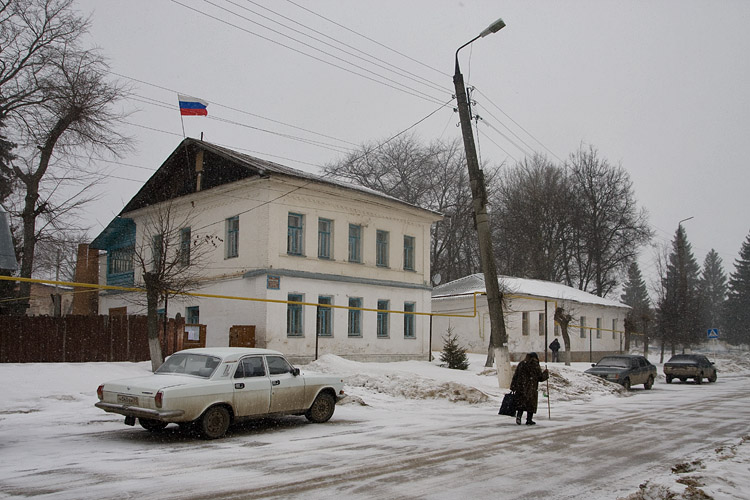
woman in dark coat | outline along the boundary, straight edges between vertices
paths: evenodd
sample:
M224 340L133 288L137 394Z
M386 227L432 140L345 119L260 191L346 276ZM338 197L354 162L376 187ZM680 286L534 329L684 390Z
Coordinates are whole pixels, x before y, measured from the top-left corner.
M538 396L538 383L548 379L549 373L547 369L541 370L537 353L531 351L518 365L512 379L510 390L514 392L516 396L516 423L520 425L523 412L526 411L527 415L526 425L534 425L537 423L532 420L533 414L537 412Z

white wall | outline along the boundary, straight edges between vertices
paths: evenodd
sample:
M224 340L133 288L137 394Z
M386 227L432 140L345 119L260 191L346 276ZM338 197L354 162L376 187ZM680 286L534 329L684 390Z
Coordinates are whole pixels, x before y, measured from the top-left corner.
M563 306L574 315L569 331L571 350L578 358L588 360L589 349L595 353L620 351L622 333L611 331L613 318L617 321L616 329L623 330L626 309L589 304L574 303L570 302ZM555 328L553 316L556 302L549 298L547 314L547 344L545 344L544 330L539 327L538 315L544 312L544 300L518 297L509 300L505 316L505 321L509 342L509 350L517 356L532 351L543 353L546 345L552 342L559 330ZM434 316L433 321L433 350L442 350L441 337L445 335L449 327L453 327L453 333L458 336L458 342L470 352L486 354L489 342L490 327L486 297L479 294L477 298L477 316L468 318L464 317ZM448 298L437 298L432 300L432 309L434 313L470 316L475 313L472 296L457 296ZM585 338L580 338L579 316L586 316ZM528 335L523 334L523 311L528 313ZM596 318L601 318L601 330L597 334L596 325ZM564 345L560 334L557 339Z
M425 288L429 282L429 241L431 225L439 216L395 201L329 185L288 178L275 177L270 179L252 179L189 195L173 201L172 211L177 220L189 213L192 237L208 235L224 240L205 257L204 277L197 293L287 301L288 293L301 293L307 302L317 303L319 295L332 296L334 305L348 306L349 296L362 297L364 308L377 309L377 299L389 300L391 310L403 310L404 302L415 302L417 312L429 312L431 307L430 291ZM287 304L195 297L170 300L167 315L184 314L187 306L199 306L201 324L207 325L207 346L227 345L229 328L234 325L256 325L256 345L279 350L301 358L315 356L316 307L304 307L304 338L287 337ZM429 345L429 317L416 315L416 338L403 338L403 314L389 313L390 335L385 339L376 337L376 312L362 311L362 338L347 337L348 310L334 308L333 313L333 338L319 338L318 354L329 352L360 359L426 359ZM149 256L154 208L145 208L125 214L136 222L136 247ZM288 216L290 212L304 214L304 256L287 255ZM334 221L332 259L318 259L318 217ZM144 314L146 308L126 299L128 295L103 292L99 312L106 314L110 307L128 306L128 313ZM362 263L348 262L348 229L350 223L363 225ZM226 219L239 215L239 256L226 259ZM377 230L389 231L389 261L387 267L376 266L375 235ZM403 270L403 235L415 237L415 270ZM281 290L266 290L266 275L281 274ZM326 279L326 276L352 278L355 282ZM306 274L302 278L285 275L282 271ZM140 270L136 268L135 283L141 283ZM383 286L376 283L393 282L395 286ZM259 271L257 276L243 277Z

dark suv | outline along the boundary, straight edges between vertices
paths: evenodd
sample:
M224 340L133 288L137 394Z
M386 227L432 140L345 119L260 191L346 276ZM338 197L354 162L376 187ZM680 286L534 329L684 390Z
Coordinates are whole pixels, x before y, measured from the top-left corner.
M656 367L649 362L644 356L638 355L610 355L603 357L597 364L592 364L592 368L585 371L585 373L601 377L609 381L621 384L628 391L632 385L643 384L646 390L651 389L657 374Z
M706 356L695 354L679 354L673 356L664 365L663 370L666 377L666 382L671 383L673 379L678 378L681 382L685 382L689 378L693 379L696 384L701 384L704 377L710 382L715 382L717 379L717 371L712 362L708 360Z

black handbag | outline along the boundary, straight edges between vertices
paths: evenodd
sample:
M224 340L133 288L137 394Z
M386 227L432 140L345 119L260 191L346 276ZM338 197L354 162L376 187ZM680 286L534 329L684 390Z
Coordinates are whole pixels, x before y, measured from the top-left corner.
M505 394L500 407L498 414L501 415L511 416L515 416L516 412L516 396L514 392L510 392Z

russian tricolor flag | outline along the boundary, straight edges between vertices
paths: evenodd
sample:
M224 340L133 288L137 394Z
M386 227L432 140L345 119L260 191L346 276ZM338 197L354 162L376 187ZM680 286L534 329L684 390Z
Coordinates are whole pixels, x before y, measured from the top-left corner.
M207 109L208 103L204 100L188 96L178 94L178 97L180 112L182 116L207 116Z

